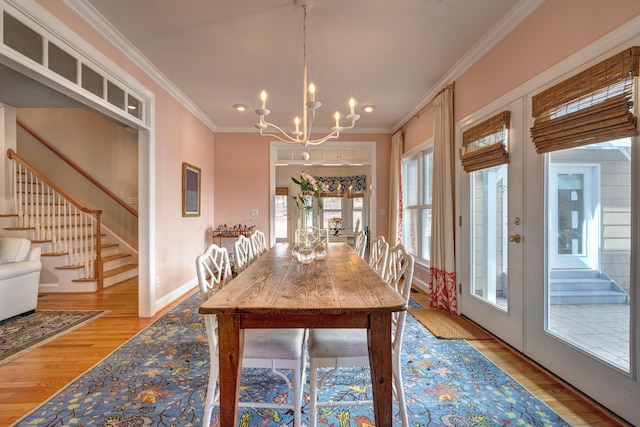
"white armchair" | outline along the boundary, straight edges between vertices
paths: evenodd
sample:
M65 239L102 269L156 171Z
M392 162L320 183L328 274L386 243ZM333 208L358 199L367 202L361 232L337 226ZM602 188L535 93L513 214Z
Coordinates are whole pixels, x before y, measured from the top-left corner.
M40 247L31 247L31 243L28 239L3 237L0 241L0 321L15 316L35 311L37 304L40 273L42 265L40 259L41 251Z

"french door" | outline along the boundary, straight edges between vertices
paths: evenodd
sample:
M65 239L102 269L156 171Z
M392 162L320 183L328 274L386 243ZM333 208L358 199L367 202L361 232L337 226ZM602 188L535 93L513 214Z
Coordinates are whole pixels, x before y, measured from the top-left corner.
M523 350L523 247L527 237L523 232L526 221L523 210L523 143L520 135L510 131L508 138L509 163L469 173L461 172L460 181L460 230L461 248L458 265L460 274L461 292L460 308L462 313L517 349ZM518 100L502 108L511 112L511 128L521 129L524 121L522 101Z
M637 420L640 391L638 367L640 350L638 326L637 270L640 263L638 252L640 209L639 137L606 142L539 155L529 140L529 126L523 101L516 101L502 108L511 110L511 129L509 139L510 160L508 164L470 173L459 171L459 239L457 267L460 290L460 312L597 401L629 420Z

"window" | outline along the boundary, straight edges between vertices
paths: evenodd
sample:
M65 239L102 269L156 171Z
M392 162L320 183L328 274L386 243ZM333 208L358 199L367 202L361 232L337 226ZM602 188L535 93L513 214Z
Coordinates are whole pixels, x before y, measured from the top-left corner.
M276 187L275 202L275 237L277 241L287 241L288 237L288 217L289 187Z
M428 264L430 259L431 226L432 210L432 167L433 158L432 147L403 160L403 229L402 242L405 247L417 260Z
M351 199L353 208L352 209L352 222L351 227L354 232L363 229L364 211L364 197L355 197ZM358 230L355 229L358 228Z
M333 228L336 220L342 220L342 197L323 197L322 228L328 229L329 228Z

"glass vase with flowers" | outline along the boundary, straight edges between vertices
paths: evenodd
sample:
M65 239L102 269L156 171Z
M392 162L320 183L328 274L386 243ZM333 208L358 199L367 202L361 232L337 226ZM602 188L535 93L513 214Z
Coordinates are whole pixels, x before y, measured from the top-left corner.
M321 227L319 216L323 208L323 204L321 196L323 192L328 192L328 185L318 181L311 175L302 171L298 178L292 176L291 180L301 188L297 195L293 196L299 211L299 221L298 226L299 232L296 233L296 245L293 251L300 261L310 263L315 258L316 248L310 244L315 243L321 244L317 235L316 239L309 239L309 227L314 226L313 221L313 209L314 201L318 208L318 220L315 226L319 231Z

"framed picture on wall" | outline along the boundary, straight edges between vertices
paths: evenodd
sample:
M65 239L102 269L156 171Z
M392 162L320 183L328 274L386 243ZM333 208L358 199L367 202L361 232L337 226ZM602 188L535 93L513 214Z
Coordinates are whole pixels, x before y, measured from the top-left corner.
M200 168L194 166L187 163L183 162L182 167L182 204L183 208L182 215L183 217L200 216L200 202L201 172Z

